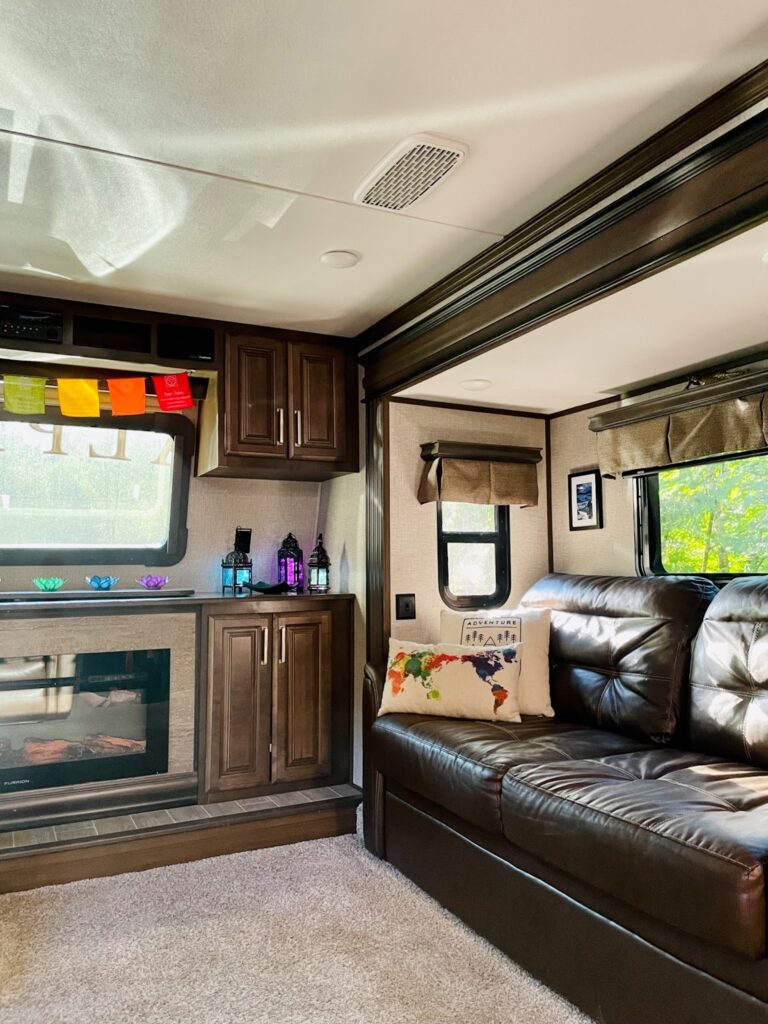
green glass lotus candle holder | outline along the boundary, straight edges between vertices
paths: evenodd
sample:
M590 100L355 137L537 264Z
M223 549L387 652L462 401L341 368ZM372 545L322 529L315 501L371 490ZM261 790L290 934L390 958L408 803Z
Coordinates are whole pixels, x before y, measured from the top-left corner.
M33 582L37 589L44 592L54 592L60 590L66 581L65 579L57 577L38 577L33 579Z

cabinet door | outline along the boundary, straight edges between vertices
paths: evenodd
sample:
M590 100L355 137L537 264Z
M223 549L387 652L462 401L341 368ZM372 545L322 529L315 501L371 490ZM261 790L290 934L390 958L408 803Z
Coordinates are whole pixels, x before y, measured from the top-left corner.
M287 423L286 346L284 342L247 335L231 336L227 337L226 356L225 421L225 450L226 454L287 457Z
M313 611L274 616L276 654L273 678L273 720L272 782L282 782L311 779L328 775L331 769L331 611Z
M291 380L292 412L290 456L295 459L322 461L343 461L347 454L345 394L345 355L338 349L320 344L294 343L291 347Z
M206 788L211 791L226 791L243 789L267 783L270 779L271 686L270 617L252 615L214 616L209 621L208 687L209 731L206 764Z

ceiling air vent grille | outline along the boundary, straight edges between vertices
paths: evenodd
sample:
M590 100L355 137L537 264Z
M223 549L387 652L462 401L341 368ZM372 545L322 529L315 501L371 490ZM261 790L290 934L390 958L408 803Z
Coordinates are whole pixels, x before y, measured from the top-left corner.
M396 211L405 209L423 198L443 180L465 157L467 150L463 144L429 135L419 135L406 140L382 161L356 192L355 199L363 204Z

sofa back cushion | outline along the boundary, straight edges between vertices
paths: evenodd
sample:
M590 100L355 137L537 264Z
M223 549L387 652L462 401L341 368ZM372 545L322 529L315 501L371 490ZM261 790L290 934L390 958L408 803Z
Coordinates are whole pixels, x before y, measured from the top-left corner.
M743 761L768 769L768 576L759 576L735 580L726 585L709 607L694 645L691 669L690 703L684 722L686 744L693 749L739 761Z
M638 578L549 574L536 583L524 596L521 605L549 608L552 612L550 646L552 704L557 715L570 721L586 723L656 743L668 742L677 728L684 684L687 680L692 643L707 608L718 592L710 580L694 577L674 577Z

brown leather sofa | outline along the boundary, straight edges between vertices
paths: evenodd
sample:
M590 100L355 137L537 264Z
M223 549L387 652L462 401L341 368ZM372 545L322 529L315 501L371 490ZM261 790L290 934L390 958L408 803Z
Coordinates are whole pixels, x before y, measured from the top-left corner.
M521 725L401 714L377 717L382 680L370 666L365 673L365 843L532 973L604 1024L754 1024L768 1021L768 975L765 874L768 869L768 576L736 580L719 592L707 579L673 577L646 579L551 575L527 591L523 605L552 608L551 683L556 719L527 719Z

